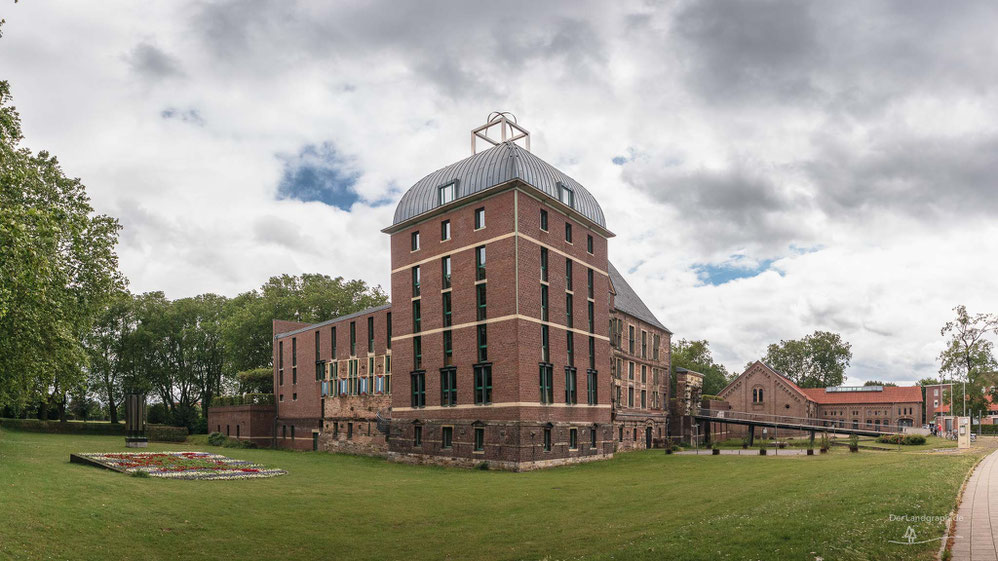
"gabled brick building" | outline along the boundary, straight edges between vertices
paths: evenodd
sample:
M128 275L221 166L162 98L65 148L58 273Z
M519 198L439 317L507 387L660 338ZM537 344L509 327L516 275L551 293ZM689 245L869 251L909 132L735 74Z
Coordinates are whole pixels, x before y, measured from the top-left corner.
M826 426L845 429L858 428L877 430L885 426L921 426L924 422L921 386L906 387L876 386L814 388L802 388L785 376L758 360L727 385L718 395L730 406L732 411L818 420ZM732 426L731 434L740 436L745 434L746 428Z

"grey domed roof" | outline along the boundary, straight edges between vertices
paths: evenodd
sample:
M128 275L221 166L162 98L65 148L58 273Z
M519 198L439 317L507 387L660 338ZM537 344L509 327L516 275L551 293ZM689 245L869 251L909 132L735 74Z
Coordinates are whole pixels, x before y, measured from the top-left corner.
M393 225L403 222L439 207L438 188L456 180L457 187L455 201L515 179L519 179L555 199L559 200L559 183L574 191L574 210L606 229L603 211L593 196L576 181L515 143L505 142L492 148L450 165L426 176L410 188L402 197L396 209Z

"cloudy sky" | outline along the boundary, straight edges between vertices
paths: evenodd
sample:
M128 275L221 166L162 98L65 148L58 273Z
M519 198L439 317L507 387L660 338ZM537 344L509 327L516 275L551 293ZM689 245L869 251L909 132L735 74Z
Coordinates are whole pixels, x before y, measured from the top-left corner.
M0 44L0 78L10 80L29 147L56 153L68 174L82 178L98 211L119 217L123 227L118 254L133 291L165 290L172 299L211 291L234 296L279 273L322 272L388 286L388 225L402 191L431 171L469 155L469 131L494 110L511 110L532 133L532 151L586 185L602 204L614 238L610 256L677 338L707 338L721 361L734 371L764 354L766 344L820 330L837 331L854 346L849 382L871 379L910 381L937 374L941 326L957 303L977 311L998 312L998 125L998 4L990 2L528 2L281 2L5 2L0 12L7 21Z

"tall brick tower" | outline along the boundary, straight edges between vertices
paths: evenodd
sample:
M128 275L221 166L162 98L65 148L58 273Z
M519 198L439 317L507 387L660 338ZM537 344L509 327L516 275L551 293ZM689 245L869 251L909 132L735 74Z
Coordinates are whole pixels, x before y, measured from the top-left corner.
M598 203L583 186L529 151L529 134L510 115L496 113L472 133L472 156L427 175L405 192L396 210L393 224L382 231L391 235L391 275L393 372L392 417L389 444L389 458L402 461L473 465L485 461L498 468L519 470L610 457L614 450L611 410L610 289L607 240L611 236ZM491 147L478 152L479 141Z

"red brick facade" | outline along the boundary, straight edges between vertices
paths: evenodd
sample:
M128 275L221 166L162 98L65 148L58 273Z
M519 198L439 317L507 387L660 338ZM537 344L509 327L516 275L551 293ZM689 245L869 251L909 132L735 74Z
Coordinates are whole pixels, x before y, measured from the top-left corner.
M210 432L218 432L232 438L251 441L262 448L271 446L274 430L275 407L266 405L240 405L237 406L209 407L207 414L208 428Z

